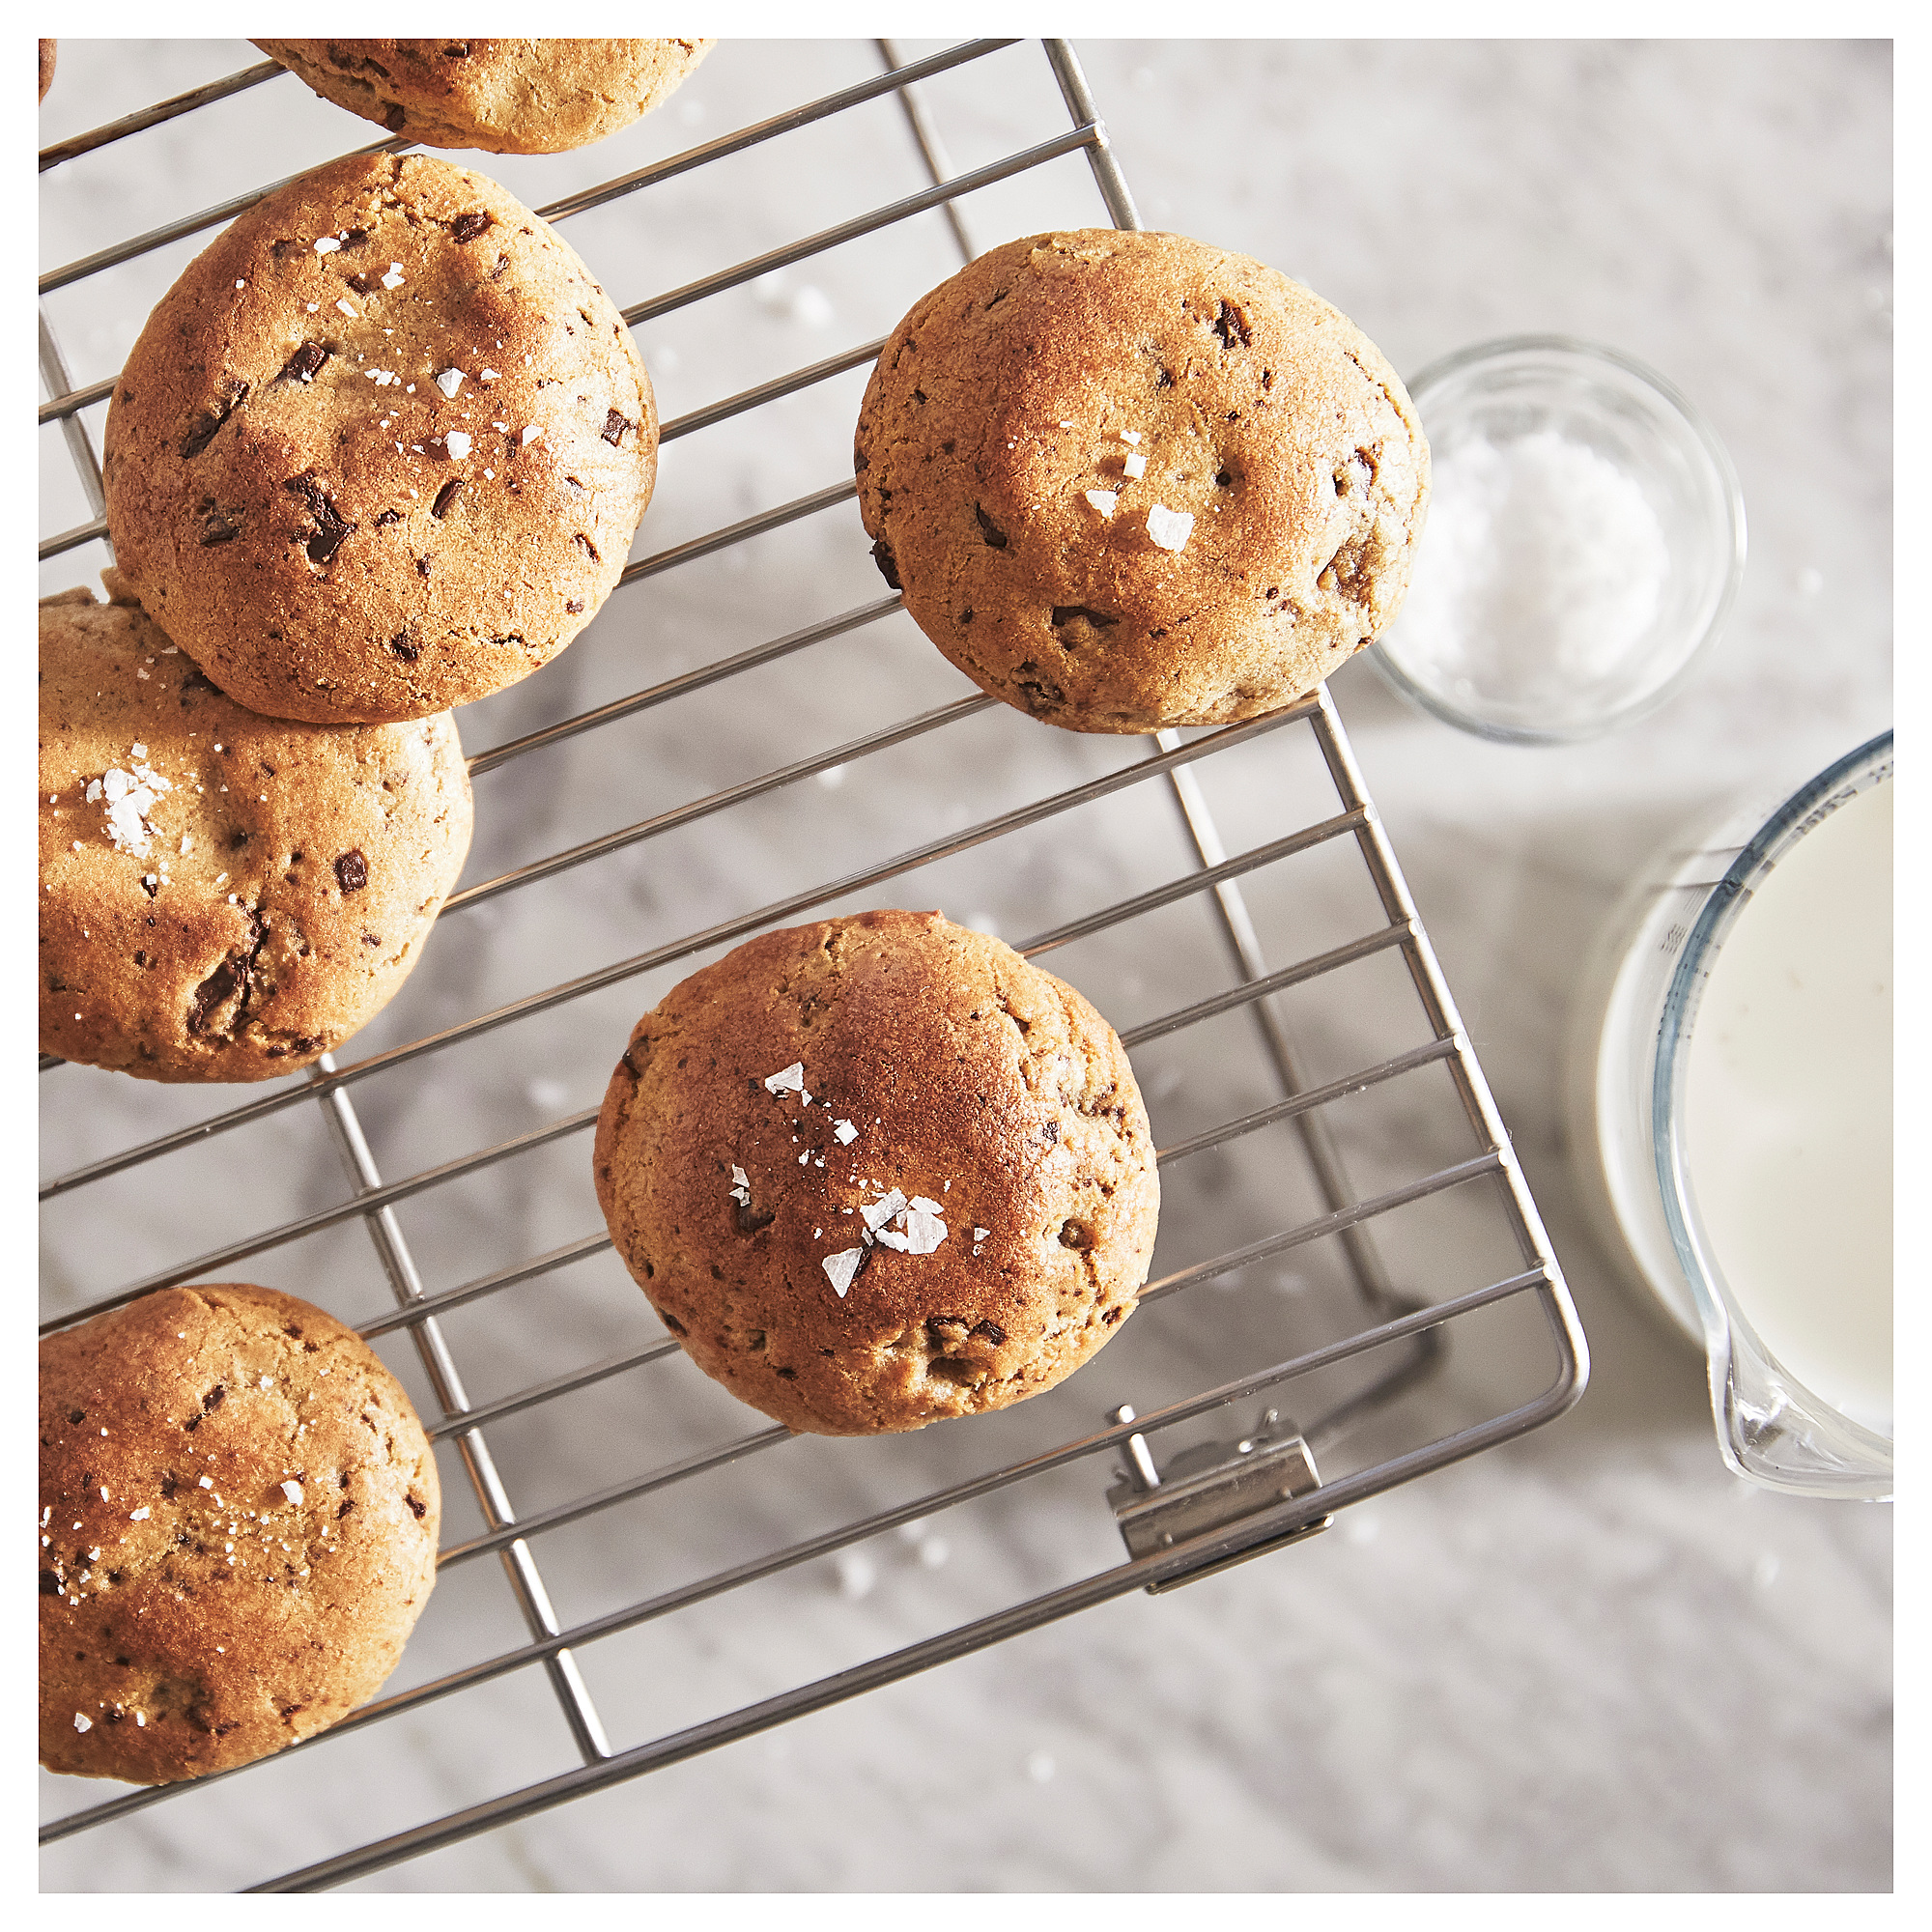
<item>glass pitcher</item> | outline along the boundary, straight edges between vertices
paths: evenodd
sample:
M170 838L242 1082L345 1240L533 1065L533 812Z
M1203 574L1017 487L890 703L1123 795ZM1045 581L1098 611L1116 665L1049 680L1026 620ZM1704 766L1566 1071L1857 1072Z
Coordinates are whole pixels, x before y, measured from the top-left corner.
M1890 1179L1890 735L1889 731L1837 761L1764 816L1761 805L1735 810L1659 858L1629 895L1579 1011L1570 1058L1569 1119L1584 1204L1611 1254L1630 1263L1663 1313L1706 1350L1719 1447L1733 1470L1765 1485L1818 1496L1889 1499L1892 1490Z

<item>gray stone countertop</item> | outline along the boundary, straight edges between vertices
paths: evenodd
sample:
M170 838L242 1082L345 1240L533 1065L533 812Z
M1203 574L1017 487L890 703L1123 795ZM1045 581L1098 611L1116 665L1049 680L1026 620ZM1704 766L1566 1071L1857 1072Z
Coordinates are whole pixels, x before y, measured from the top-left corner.
M1781 1498L1727 1475L1714 1442L1701 1359L1635 1301L1583 1224L1557 1095L1562 1038L1590 938L1647 852L1707 801L1809 773L1891 723L1891 66L1884 43L1079 43L1079 53L1146 221L1254 255L1305 281L1357 321L1405 375L1473 340L1556 330L1622 348L1670 377L1709 416L1736 461L1750 519L1749 569L1728 629L1664 708L1619 734L1559 751L1485 744L1409 710L1358 660L1331 689L1516 1144L1590 1337L1594 1376L1578 1407L1551 1427L1344 1512L1327 1534L1165 1597L1130 1596L905 1682L357 1882L374 1890L1871 1891L1891 1886L1891 1519L1885 1509ZM241 1885L573 1764L539 1672L531 1671L49 1849L49 1890L198 1890ZM708 1620L673 1619L586 1663L607 1720L625 1743L767 1692L786 1668L822 1669L981 1608L982 1580L1052 1566L1022 1549L1037 1522L919 1526ZM968 690L898 618L879 650L769 688L755 717L720 706L679 738L613 731L480 781L471 880ZM409 990L350 1053L384 1047L744 905L743 877L807 862L764 820L668 842L659 860L456 915ZM850 509L665 579L646 621L622 598L554 667L462 718L472 750L638 687L641 649L677 668L879 595ZM581 217L570 238L626 304L922 185L901 124L852 117L788 139L781 160L719 163L650 204ZM666 416L876 335L958 260L937 214L639 329ZM43 178L43 266L355 145L366 130L286 78ZM289 1215L342 1198L326 1142L291 1112L238 1159L129 1185L48 1223L46 1305L56 1311L226 1238L235 1195ZM395 1173L595 1103L623 1028L675 975L593 1002L595 1026L545 1026L367 1094L370 1138ZM724 43L663 111L599 149L553 158L464 156L536 204L879 71L870 43ZM863 370L723 437L670 446L638 556L833 482ZM578 1153L409 1221L434 1288L585 1233ZM250 62L242 43L68 43L41 123L44 142ZM1016 49L926 88L936 127L961 171L1066 125L1037 49ZM829 848L929 836L981 806L961 771L907 757L885 783L807 783L798 809ZM43 1162L50 1173L229 1103L67 1068L43 1082ZM490 1394L615 1347L635 1295L608 1258L566 1348L541 1329L452 1329ZM79 383L109 374L194 242L46 304ZM947 905L1013 938L1051 924L1080 886L1050 842L1015 871L949 874ZM487 1561L446 1577L398 1683L523 1631ZM973 243L1104 218L1078 156L966 200ZM571 1618L633 1599L655 1520L631 1514L564 1547L553 1584ZM582 1491L633 1466L615 1405L512 1445ZM973 742L987 770L1035 792L1100 770L1093 746L1038 745L1003 717ZM323 1243L267 1277L359 1319L383 1306L365 1254ZM1233 1036L1149 1088L1158 1133L1192 1091L1253 1054ZM42 431L43 533L85 520L54 430ZM673 1516L667 1551L729 1561L730 1534ZM712 1428L729 1400L678 1382L666 1422ZM1110 880L1132 879L1130 813L1095 836ZM1147 990L1101 960L1093 991L1116 1017ZM99 569L94 545L42 567L43 593ZM769 1507L790 1523L821 1500L774 1477ZM43 1778L47 1816L107 1794ZM867 679L890 676L895 711L869 706Z

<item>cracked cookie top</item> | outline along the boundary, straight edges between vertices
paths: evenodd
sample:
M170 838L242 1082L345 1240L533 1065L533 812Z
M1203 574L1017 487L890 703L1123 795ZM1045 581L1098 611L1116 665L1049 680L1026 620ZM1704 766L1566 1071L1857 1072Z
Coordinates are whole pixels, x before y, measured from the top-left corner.
M1146 1112L1119 1037L1086 999L997 940L927 913L888 910L765 934L684 981L639 1021L607 1090L593 1154L597 1190L616 1249L686 1352L737 1396L795 1430L835 1435L901 1431L1018 1402L1056 1383L1098 1349L1132 1309L1152 1254L1159 1186Z
M984 691L1032 715L1078 730L1122 732L1231 722L1274 709L1304 694L1391 623L1404 598L1430 491L1428 446L1402 383L1375 346L1338 310L1273 269L1176 235L1090 230L1033 237L990 250L920 301L889 337L866 390L854 444L862 515L880 569L930 639Z
M434 1583L440 1498L435 1461L404 1390L362 1340L317 1307L270 1289L232 1284L162 1290L40 1343L40 1760L56 1772L157 1785L256 1760L334 1723L374 1693L392 1669Z
M471 829L471 799L458 731L447 715L390 725L314 725L264 718L229 700L141 608L117 571L105 572L109 605L79 587L40 605L40 1048L64 1058L163 1081L251 1081L289 1073L344 1042L400 988L465 861Z
M429 156L351 156L296 180L244 213L186 270L152 314L114 388L105 434L104 493L117 559L151 612L228 695L265 715L320 722L398 722L475 699L528 674L570 642L616 582L654 483L658 423L648 379L621 318L566 242L497 184Z
M601 140L664 102L716 43L706 39L472 39L256 40L254 44L299 77L322 97L395 132L438 148L475 148L497 153L556 153Z

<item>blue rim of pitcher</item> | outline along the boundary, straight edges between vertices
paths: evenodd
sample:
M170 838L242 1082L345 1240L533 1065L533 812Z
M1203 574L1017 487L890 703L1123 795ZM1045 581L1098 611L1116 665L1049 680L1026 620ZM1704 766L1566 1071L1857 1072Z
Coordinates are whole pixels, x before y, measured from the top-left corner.
M1763 1361L1774 1359L1719 1285L1722 1279L1701 1226L1690 1181L1682 1126L1689 1041L1709 966L1764 874L1824 818L1861 793L1889 779L1893 769L1893 733L1889 728L1838 759L1789 797L1766 821L1713 888L1686 940L1663 1002L1652 1072L1652 1143L1662 1208L1673 1246L1705 1325L1715 1404L1730 1375L1734 1331L1741 1331ZM1889 1459L1891 1440L1845 1418L1844 1430ZM1829 1406L1779 1365L1779 1377L1822 1408ZM1735 1463L1735 1450L1720 1423L1719 1435L1727 1460Z
M1473 716L1420 684L1395 664L1378 636L1367 653L1372 666L1389 686L1419 708L1457 728L1496 743L1548 745L1583 742L1642 720L1673 696L1725 626L1742 584L1749 543L1741 483L1728 450L1706 416L1669 379L1634 356L1609 346L1567 334L1546 333L1504 337L1464 346L1429 362L1406 386L1419 416L1422 407L1420 397L1469 367L1524 354L1558 355L1609 363L1654 391L1685 421L1715 470L1727 520L1729 543L1722 585L1709 620L1670 675L1652 691L1598 723L1565 728L1499 724Z

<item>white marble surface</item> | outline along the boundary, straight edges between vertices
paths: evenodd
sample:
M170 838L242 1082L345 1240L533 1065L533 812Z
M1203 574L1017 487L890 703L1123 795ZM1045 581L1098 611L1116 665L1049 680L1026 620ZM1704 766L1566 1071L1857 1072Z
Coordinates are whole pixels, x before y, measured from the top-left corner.
M1556 1106L1558 1045L1586 941L1646 851L1696 804L1748 784L1801 778L1890 722L1890 65L1880 44L1093 43L1079 49L1145 218L1278 264L1351 313L1405 372L1472 339L1559 329L1621 346L1699 402L1735 456L1750 515L1751 565L1727 633L1664 710L1617 737L1557 752L1498 749L1409 713L1357 662L1334 693L1516 1142L1592 1339L1594 1380L1571 1416L1520 1441L1355 1508L1315 1541L1161 1599L1129 1598L924 1676L363 1881L381 1890L1880 1890L1891 1885L1889 1514L1783 1499L1734 1481L1718 1462L1699 1361L1619 1289L1582 1226ZM960 728L943 764L912 748L614 863L451 919L419 976L351 1052L386 1046L998 807L1114 767L1122 753L1000 716ZM831 1563L586 1650L583 1665L616 1741L631 1745L1110 1560L1111 1527L1090 1485L880 1540L841 1577ZM540 1677L527 1672L61 1844L43 1861L49 1889L192 1889L235 1886L568 1767L574 1759ZM762 676L753 702L634 722L480 781L473 880L964 691L897 619ZM556 666L463 718L472 750L877 593L854 515L841 511L626 593ZM624 303L921 185L886 104L573 226L572 239ZM962 1447L939 1430L879 1455L788 1444L765 1484L620 1510L539 1545L561 1613L573 1621L955 1470ZM342 1194L326 1143L299 1112L49 1215L47 1299L55 1309ZM641 330L666 414L879 333L956 259L936 216ZM623 1030L671 971L359 1090L377 1154L398 1174L594 1103ZM356 128L285 80L44 182L45 262L352 145ZM743 1428L744 1412L699 1380L652 1370L498 1434L521 1506L538 1508ZM862 377L849 376L745 425L671 447L639 554L834 481ZM1072 1422L1321 1330L1335 1271L1314 1252L1262 1285L1150 1310L1077 1381ZM537 202L876 71L868 44L724 45L664 114L589 155L485 165ZM1036 839L999 866L958 862L928 893L1016 938L1143 884L1173 834L1127 804L1073 839ZM581 1139L406 1214L432 1288L587 1233ZM480 1398L637 1342L636 1295L608 1258L571 1270L572 1291L450 1321ZM41 126L47 140L247 61L241 43L69 44ZM48 1171L210 1112L209 1100L66 1068L45 1083ZM1036 52L928 90L959 169L1066 125ZM1271 1225L1273 1169L1237 1150L1171 1192L1160 1268ZM396 1681L409 1684L519 1639L516 1612L487 1561L448 1572ZM1263 1082L1234 1030L1141 1065L1164 1141ZM108 373L192 242L117 278L110 300L49 302L79 381ZM1069 952L1065 968L1122 1025L1199 994L1179 933L1142 954ZM1077 158L967 204L977 242L1103 217ZM358 1319L384 1305L358 1235L289 1249L267 1277ZM1238 757L1213 793L1234 843L1308 808L1306 760ZM1328 877L1255 902L1282 959L1340 936L1349 892ZM1397 1268L1443 1281L1485 1261L1480 1233L1454 1214L1389 1237ZM1415 1412L1432 1428L1481 1407L1517 1359L1504 1337L1492 1363L1464 1348ZM1349 1138L1359 1175L1435 1147L1439 1122L1372 1114ZM1316 1063L1381 1038L1380 993L1361 1012L1310 1011ZM43 531L86 515L44 431ZM974 1456L1034 1441L1026 1410L991 1422ZM43 568L51 590L99 560L87 552ZM49 1816L99 1794L48 1780Z

